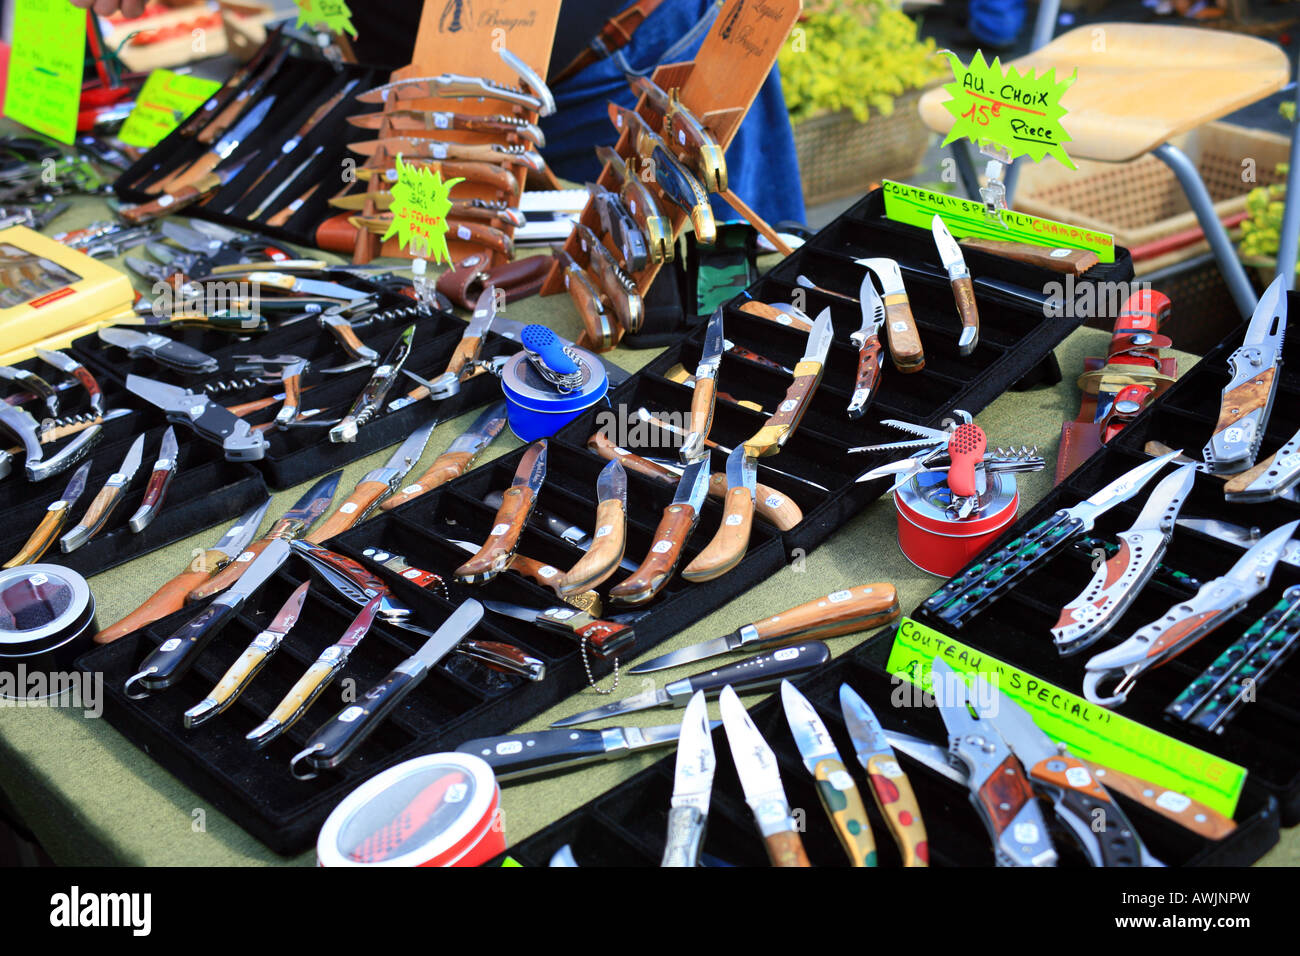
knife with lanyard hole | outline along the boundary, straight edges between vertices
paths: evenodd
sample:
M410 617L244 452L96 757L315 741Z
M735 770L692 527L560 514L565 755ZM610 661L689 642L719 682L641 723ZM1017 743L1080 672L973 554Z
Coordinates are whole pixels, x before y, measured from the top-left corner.
M695 462L685 468L677 486L673 500L665 510L652 538L652 545L638 569L608 592L612 601L628 604L643 604L651 600L666 586L678 564L687 542L698 521L699 515L708 493L710 461L706 458Z
M1175 605L1160 618L1143 627L1122 643L1092 657L1085 665L1084 694L1090 702L1111 708L1123 703L1136 680L1146 671L1159 666L1188 649L1244 609L1247 603L1266 589L1287 543L1293 536L1300 521L1293 521L1282 525L1265 535L1241 557L1227 574L1208 582L1191 598ZM1118 677L1118 683L1109 697L1102 697L1098 691L1102 681Z
M436 458L429 468L413 481L400 488L398 492L382 500L379 506L381 510L388 511L446 483L472 468L477 457L501 433L506 423L506 405L502 401L482 412L469 428L455 439L441 455Z
M75 551L101 531L115 509L125 495L126 490L142 461L145 436L140 434L131 445L117 472L110 475L104 486L90 504L78 524L60 538L60 551L65 554Z
M562 595L578 594L599 586L619 569L625 553L627 480L625 471L618 461L608 462L598 476L596 484L597 506L595 520L596 528L582 557L560 577L559 588Z
M511 487L504 492L502 504L496 515L488 537L477 553L455 571L454 577L463 584L482 584L506 569L517 545L520 536L529 518L545 480L547 463L547 440L541 439L528 447L518 465Z
M757 462L745 455L744 448L737 448L727 457L726 470L728 488L724 502L722 519L715 535L700 553L682 571L683 579L696 583L712 580L735 568L746 555L755 510Z
M679 449L680 460L684 465L709 454L705 443L712 425L716 401L717 387L716 381L725 344L723 310L720 306L712 315L707 325L700 360L696 368L691 405L689 430Z
M39 524L16 555L2 566L6 569L26 564L36 563L52 545L70 518L71 511L84 492L92 462L87 461L77 469L59 499L49 505Z
M403 331L388 353L383 362L375 368L370 378L340 423L331 428L329 435L331 443L356 442L359 429L380 412L387 396L411 352L415 327L413 323Z
M128 521L128 525L133 533L139 533L151 524L160 509L178 467L178 446L173 427L169 426L162 437L158 457L154 464L141 504Z
M710 725L705 694L698 690L692 697L684 712L680 729L666 839L661 867L694 867L699 865L704 843L716 762L711 730L720 722Z

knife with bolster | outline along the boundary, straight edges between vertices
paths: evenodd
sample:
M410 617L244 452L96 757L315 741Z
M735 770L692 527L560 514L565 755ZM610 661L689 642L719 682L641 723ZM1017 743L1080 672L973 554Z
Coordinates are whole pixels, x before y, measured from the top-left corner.
M626 163L612 147L599 145L596 149L597 157L608 166L619 184L619 196L645 240L649 261L654 264L662 264L672 261L674 256L674 245L670 226L649 189L628 167Z
M705 694L697 690L686 707L681 724L665 847L661 867L698 867L704 841L716 762L711 730L721 722L710 725Z
M414 323L403 331L381 364L376 367L371 377L341 422L333 427L329 433L330 441L337 443L355 441L360 428L373 418L383 407L384 402L411 351L415 327Z
M1100 260L1095 253L1085 250L1063 247L1051 248L1037 245L998 240L969 237L960 240L963 247L980 251L1047 269L1064 274L1082 275Z
M192 728L225 711L252 681L279 647L299 617L311 582L303 582L292 594L265 629L259 633L225 673L207 696L196 705L184 712L183 721L186 728Z
M550 533L580 550L585 551L590 550L595 542L592 534L585 529L537 506L531 519L541 523ZM499 508L503 500L503 492L495 491L484 496L483 502L493 509ZM636 570L637 564L624 557L618 566L629 572Z
M927 867L929 863L929 849L926 831L910 781L899 765L895 754L875 714L861 697L847 684L840 684L839 695L842 714L858 761L866 772L873 797L899 849L904 867Z
M405 660L354 704L349 704L313 733L303 750L293 757L290 766L296 778L309 780L318 771L336 767L346 760L418 684L423 681L433 667L479 624L484 609L477 601L470 599L462 603L442 625L412 656ZM305 762L313 772L304 775L298 769Z
M1233 378L1223 389L1218 420L1212 437L1202 453L1212 473L1224 474L1244 471L1254 465L1272 408L1277 389L1287 317L1286 289L1280 275L1262 295L1249 323L1242 344L1228 357Z
M1274 500L1292 491L1300 480L1300 431L1275 453L1252 468L1229 478L1224 485L1225 500L1232 502L1262 502Z
M279 568L287 559L290 552L290 541L278 539L269 544L248 566L247 570L236 583L224 592L195 617L183 625L144 659L137 673L126 681L124 692L131 700L146 697L153 692L165 689L183 678L203 650L221 628L236 616L243 605ZM137 684L143 689L139 694L132 691Z
M925 363L923 348L910 306L900 269L896 261L888 258L870 258L854 260L876 276L881 283L888 335L888 345L892 361L897 370L904 373L921 372Z
M134 534L141 532L153 521L161 507L168 489L175 475L178 465L178 445L173 429L170 425L165 432L160 444L159 456L155 462L140 506L129 520L128 524Z
M1247 603L1267 588L1274 569L1300 522L1294 521L1282 525L1265 535L1241 557L1227 574L1205 583L1193 597L1175 605L1164 615L1136 632L1124 642L1094 656L1087 662L1083 688L1086 699L1103 706L1115 706L1124 702L1133 684L1145 671L1161 665L1189 648L1240 612ZM1101 697L1098 690L1102 681L1117 677L1118 683L1110 697Z
M637 221L631 215L620 196L595 183L586 184L599 218L603 234L610 237L619 253L625 270L630 273L638 272L645 268L650 260L646 237Z
M601 293L585 270L564 249L556 249L555 258L562 270L564 284L581 317L584 328L584 341L595 351L607 351L617 345L622 333L611 310L606 308Z
M158 333L143 333L128 329L106 328L98 331L98 338L105 343L124 349L132 358L147 357L161 365L186 374L210 374L218 370L219 362L213 357Z
M27 541L15 556L3 565L5 569L37 562L52 545L70 518L71 511L84 492L92 462L87 461L81 465L72 477L59 499L49 505L44 516Z
M849 418L856 420L863 415L870 400L879 390L881 378L881 359L883 348L879 335L886 318L886 308L875 287L871 272L864 273L860 287L859 298L862 320L860 328L852 334L851 340L858 348L859 352L854 390L847 411Z
M500 402L481 413L471 426L453 441L446 451L437 458L424 473L381 502L379 507L383 510L390 510L429 491L459 476L471 468L478 455L501 433L506 423L506 406L504 402Z
M497 313L495 287L488 285L477 299L470 321L466 327L443 372L433 380L420 384L404 396L391 402L388 409L390 413L429 396L437 402L459 394L461 383L472 375L489 330ZM407 376L411 377L413 373L406 371Z
M710 431L714 413L717 392L716 381L725 344L723 311L720 306L712 315L707 325L700 360L695 371L694 393L692 397L689 431L679 450L679 457L684 465L709 454L705 442Z
M692 168L700 183L710 193L725 193L729 187L724 151L716 139L686 108L680 101L677 88L666 92L647 76L630 76L629 81L634 92L645 96L647 100L662 117L664 140L681 150L675 154L686 164Z
M607 111L615 128L629 133L630 141L642 163L651 163L654 180L662 195L690 217L699 244L712 245L716 240L716 225L706 191L692 173L674 156L660 137L639 114L610 102Z
M626 331L635 333L640 329L644 319L644 308L642 298L634 280L622 270L613 254L587 226L579 222L574 224L574 234L578 240L574 261L595 278L595 283L609 302L616 318Z
M775 755L761 735L732 687L726 685L720 695L720 707L729 747L742 788L773 867L811 867L806 854L782 784Z
M757 461L745 455L744 448L737 448L727 457L726 472L728 485L722 520L716 533L709 543L681 573L685 580L696 583L712 580L736 567L745 556L750 536L755 508Z
M648 553L637 570L609 591L609 598L617 603L642 604L651 600L665 587L677 566L688 539L698 521L699 514L708 493L709 481L709 461L706 457L686 467L679 481L673 500L665 510L652 538L653 542Z
M487 539L477 553L455 571L456 580L466 584L482 584L506 569L517 545L520 536L531 514L545 479L547 463L547 441L543 439L530 445L522 457L510 488L504 492L503 502L496 515Z
M802 311L791 305L784 303L766 303L751 299L741 304L739 308L742 312L777 323L802 332L811 332L814 323Z
M487 610L531 623L544 630L575 641L579 644L589 644L595 654L603 659L612 659L631 648L636 637L633 626L618 620L599 619L591 612L567 605L536 609L494 600L486 600L482 602Z
M197 555L183 572L163 585L140 606L115 624L93 635L96 643L110 643L127 634L132 633L183 608L190 592L223 568L241 554L254 537L271 502L269 498L239 517L212 548Z
M1055 645L1062 655L1073 654L1091 645L1111 629L1137 597L1156 571L1173 536L1176 518L1194 483L1197 465L1189 462L1167 475L1156 486L1133 525L1119 534L1120 550L1098 567L1089 583L1078 596L1065 605L1056 624L1052 629Z
M830 309L826 308L820 313L809 334L806 352L794 368L794 379L776 410L755 435L744 443L745 454L751 459L776 454L795 432L821 380L827 355L833 338Z
M979 317L970 274L960 247L956 243L939 214L935 214L932 220L932 232L942 263L947 271L956 302L962 329L958 344L960 354L964 356L971 354L978 343L979 327Z
M200 437L222 446L226 459L233 461L252 461L261 460L270 444L244 419L237 416L205 395L137 375L132 374L127 377L126 385L129 391L153 405L163 410L169 422L188 424Z
M468 182L487 186L514 199L519 193L518 183L508 168L490 163L476 162L447 162L410 158L409 165L438 174L443 181L451 179L463 179ZM368 183L375 180L396 185L400 176L395 168L382 166L363 166L354 170L359 181ZM403 164L408 164L405 156Z
M600 472L596 485L597 510L595 519L596 527L586 551L571 568L562 575L559 585L561 594L578 594L597 587L617 571L624 556L626 541L626 508L627 486L626 472L618 461L611 461Z
M302 536L328 509L334 497L342 474L341 469L323 477L316 482L300 497L292 508L283 513L262 538L254 542L216 574L190 592L187 599L189 603L202 601L233 585L250 567L252 562L275 541L282 539L292 540Z
M436 419L414 430L382 467L368 472L358 483L352 493L335 512L304 538L308 541L318 544L347 530L365 519L387 495L397 488L408 472L418 461L437 423Z
M120 208L118 212L119 217L126 222L135 225L151 222L167 215L174 214L206 199L239 176L247 165L258 154L254 151L248 158L233 166L211 172L191 180L149 202Z
M817 640L871 630L892 623L899 618L900 608L896 591L892 583L879 582L837 591L740 628L731 634L673 651L634 666L628 673L643 673L661 670L737 651L768 650L807 640Z
M391 136L386 138L349 143L349 151L371 158L381 153L388 156L407 155L417 158L471 162L482 162L507 165L522 165L539 172L546 167L544 162L531 145L508 145L496 143L467 144L412 137Z
M856 867L873 867L877 865L877 852L874 838L860 792L835 746L825 725L810 702L787 679L781 682L782 705L794 740L805 766L816 782L818 796L852 865Z
M551 727L566 727L658 707L683 707L698 690L709 696L715 696L729 685L743 693L774 687L783 679L801 677L821 667L830 660L830 649L820 641L810 641L776 650L671 682L660 689L643 691L591 710L560 719L552 723Z
M100 532L124 496L127 488L142 462L145 435L139 435L131 445L117 472L110 475L104 486L90 504L78 524L60 538L60 550L66 554L76 550Z

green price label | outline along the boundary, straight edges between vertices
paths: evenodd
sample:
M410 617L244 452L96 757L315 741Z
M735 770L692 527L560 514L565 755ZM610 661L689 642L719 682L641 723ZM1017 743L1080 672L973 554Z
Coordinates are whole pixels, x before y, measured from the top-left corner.
M453 186L463 181L461 177L445 181L429 167L406 164L399 153L394 164L399 178L392 188L391 214L393 221L382 239L387 240L396 236L401 247L413 253L425 256L435 262L452 262L447 242L448 223L446 218L451 209L449 193Z
M13 38L4 108L4 116L66 144L71 144L75 137L83 74L87 13L64 0L15 0L13 7Z
M175 73L164 68L152 72L136 98L136 104L119 133L119 139L130 145L152 149L221 87L221 82Z
M909 618L904 618L897 631L886 669L922 688L929 684L931 661L938 656L960 673L979 673L1028 711L1041 731L1056 741L1064 742L1074 756L1138 777L1201 802L1226 815L1233 816L1248 772L1242 767L1191 746L1095 704L979 650L970 647Z
M963 65L958 57L950 51L944 51L951 63L955 79L944 87L953 97L944 104L955 120L943 146L962 137L977 143L992 143L1007 149L1012 157L1026 156L1037 162L1049 154L1071 169L1077 168L1066 153L1063 144L1071 139L1060 122L1066 111L1058 101L1077 77L1077 73L1058 83L1053 68L1036 77L1031 69L1021 73L1013 66L1002 67L997 57L990 65L977 50L969 65Z
M337 33L345 33L353 37L357 37L357 32L352 23L349 7L344 0L295 0L298 10L297 27L322 25Z

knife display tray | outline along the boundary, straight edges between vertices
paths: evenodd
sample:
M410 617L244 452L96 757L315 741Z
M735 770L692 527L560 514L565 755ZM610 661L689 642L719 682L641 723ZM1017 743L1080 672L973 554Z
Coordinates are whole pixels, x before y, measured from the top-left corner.
M1165 708L1236 638L1278 601L1287 587L1300 583L1300 568L1279 562L1268 588L1233 618L1170 661L1143 673L1116 712L1248 769L1250 781L1278 797L1284 826L1300 823L1300 658L1292 657L1258 686L1256 702L1243 704L1217 735L1165 716ZM1067 548L958 629L917 609L916 620L1081 696L1085 660L1117 644L1195 592L1195 587L1176 586L1159 579L1150 582L1111 631L1080 654L1062 658L1055 650L1050 632L1063 606L1081 592L1091 577L1092 556L1083 548ZM1242 342L1242 326L1211 352L1146 411L1001 537L1007 542L1058 509L1073 506L1145 459L1144 444L1155 440L1199 458L1217 420L1220 391L1229 379L1227 356ZM1266 532L1300 516L1300 508L1293 502L1227 503L1223 496L1223 479L1200 472L1179 516L1214 518ZM1162 563L1204 583L1228 571L1244 551L1215 537L1177 527ZM1270 455L1299 429L1300 346L1293 337L1285 344L1280 386L1259 457ZM1160 477L1173 469L1168 465L1138 495L1101 516L1091 535L1111 542L1132 524ZM1289 294L1290 309L1300 303L1295 293Z
M25 544L54 501L58 500L78 467L88 459L93 461L83 493L76 503L62 533L71 530L109 478L119 468L137 435L146 434L141 464L102 531L71 554L62 554L56 541L40 560L65 566L89 576L151 552L242 513L267 496L262 474L247 465L225 461L218 448L199 439L183 427L176 427L178 469L154 522L138 534L131 531L127 523L142 501L167 425L161 412L122 389L96 368L93 372L104 395L106 410L128 408L131 414L104 422L100 439L80 461L59 474L34 484L24 474L24 453L15 453L12 471L0 484L0 561L8 561ZM61 393L61 416L89 411L85 390L78 386ZM37 358L15 365L56 383L63 375ZM48 413L43 403L35 400L23 406L39 421ZM0 430L6 448L19 443L5 430ZM23 390L21 384L5 382L7 394ZM57 452L71 437L54 444Z
M216 191L206 202L190 206L186 214L308 246L317 246L317 226L336 213L327 201L344 186L343 176L361 162L346 146L354 138L345 117L371 109L355 101L358 94L386 81L386 72L353 64L333 64L290 54L267 84L247 106L241 117L270 95L277 98L262 122L229 154L225 166L248 162L240 174ZM124 203L142 203L157 198L144 190L156 165L171 171L197 159L214 146L173 132L123 173L113 187ZM317 108L354 79L360 80L350 93L287 154L281 149ZM325 147L257 220L246 218L319 146ZM314 184L320 185L281 227L266 224L281 206L288 205ZM268 65L281 45L292 41L272 36L267 43L277 44L262 61ZM258 71L240 86L241 90L254 82ZM274 161L275 169L256 182Z
M663 855L677 754L671 753L639 773L557 821L508 848L507 854L525 866L547 866L552 854L568 843L579 866L658 866ZM897 684L873 659L872 646L889 642L884 638L858 648L795 683L815 707L858 788L867 809L881 868L900 868L900 853L875 803L842 719L838 694L841 683L847 683L863 697L887 729L937 741L946 734L939 712L932 706L894 706ZM1278 841L1277 803L1261 788L1249 785L1238 805L1235 830L1219 841L1205 840L1126 797L1116 797L1151 853L1169 866L1243 865L1256 860ZM899 753L899 762L912 784L926 829L932 866L988 867L995 863L991 843L964 787ZM761 700L753 694L742 697L761 735L777 756L779 774L790 806L802 823L801 839L812 866L848 866L848 859L819 800L812 775L802 763L777 692ZM708 866L768 866L768 858L734 767L724 727L712 732L716 763L702 862ZM1043 803L1062 867L1087 866L1087 860Z

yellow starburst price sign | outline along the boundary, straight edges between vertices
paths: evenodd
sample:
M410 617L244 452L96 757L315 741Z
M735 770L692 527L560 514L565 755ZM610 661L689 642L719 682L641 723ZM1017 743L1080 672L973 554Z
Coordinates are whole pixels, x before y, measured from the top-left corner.
M447 216L451 209L450 190L464 178L454 178L444 182L438 173L427 167L404 163L400 153L394 162L399 177L392 188L391 216L392 222L382 239L386 241L395 236L403 249L432 259L435 263L452 261L446 239L448 228Z
M1013 66L1003 67L997 57L990 65L978 49L968 66L950 51L943 51L953 68L954 80L944 87L953 97L943 104L956 119L943 145L963 137L979 144L992 143L1008 150L1012 158L1026 156L1037 162L1050 155L1072 170L1077 168L1065 152L1064 144L1071 139L1060 121L1067 111L1060 103L1061 97L1077 78L1077 71L1067 79L1057 82L1054 68L1036 76L1031 68L1022 73Z
M355 38L358 34L352 23L350 10L345 0L295 0L298 10L297 27L323 25L336 33L345 33Z

